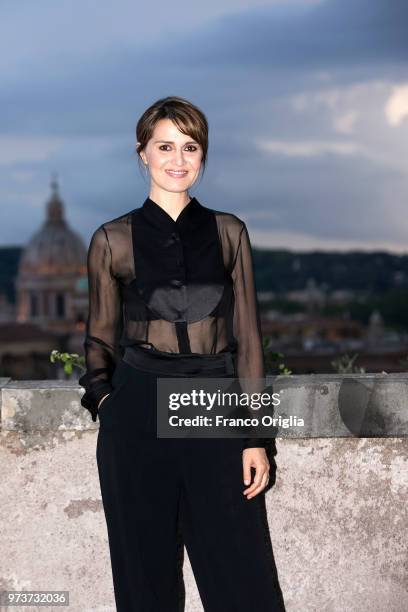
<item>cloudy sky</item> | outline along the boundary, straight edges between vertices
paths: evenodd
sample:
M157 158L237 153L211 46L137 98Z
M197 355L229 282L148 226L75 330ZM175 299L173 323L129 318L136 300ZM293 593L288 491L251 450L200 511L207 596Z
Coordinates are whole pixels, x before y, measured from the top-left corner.
M61 0L57 3L51 0L2 0L0 8L0 152L1 244L24 244L43 221L51 173L57 171L69 223L80 232L86 243L98 224L142 205L150 186L140 173L134 151L136 122L147 106L165 95L180 95L193 101L205 112L210 124L209 164L202 180L190 190L207 207L234 212L247 222L253 245L301 250L320 249L384 249L408 253L408 38L405 31L408 20L408 3L403 0L219 0L140 3L129 0Z

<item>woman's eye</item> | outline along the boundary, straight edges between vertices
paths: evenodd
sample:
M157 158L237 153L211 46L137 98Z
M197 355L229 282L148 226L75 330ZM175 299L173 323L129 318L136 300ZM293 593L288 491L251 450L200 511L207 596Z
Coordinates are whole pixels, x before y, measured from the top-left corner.
M158 148L163 151L167 151L171 148L170 145L163 144ZM190 151L196 151L198 147L194 145L187 145L186 149L190 149Z

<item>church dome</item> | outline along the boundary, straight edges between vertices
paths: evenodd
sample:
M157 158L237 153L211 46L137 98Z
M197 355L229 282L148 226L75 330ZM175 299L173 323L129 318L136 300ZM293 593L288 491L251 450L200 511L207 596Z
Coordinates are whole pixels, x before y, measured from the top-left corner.
M51 182L52 194L46 206L46 219L38 231L32 236L22 254L19 266L19 275L38 275L42 276L60 274L83 274L86 270L86 248L80 235L69 227L64 216L64 204L59 195L57 182L55 178Z

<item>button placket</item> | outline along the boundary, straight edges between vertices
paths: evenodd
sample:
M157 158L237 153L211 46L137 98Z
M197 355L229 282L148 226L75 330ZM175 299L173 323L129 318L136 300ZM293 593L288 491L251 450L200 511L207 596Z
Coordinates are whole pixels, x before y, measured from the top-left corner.
M174 262L176 268L172 285L178 289L180 301L179 308L177 315L179 319L184 317L187 305L186 280L185 274L184 253L183 244L180 236L177 231L173 231L171 235L174 244L175 256Z
M177 274L178 278L175 278L174 285L178 287L182 287L185 283L185 274L184 257L183 246L179 234L174 230L171 235L175 243L177 249L175 263L178 269Z

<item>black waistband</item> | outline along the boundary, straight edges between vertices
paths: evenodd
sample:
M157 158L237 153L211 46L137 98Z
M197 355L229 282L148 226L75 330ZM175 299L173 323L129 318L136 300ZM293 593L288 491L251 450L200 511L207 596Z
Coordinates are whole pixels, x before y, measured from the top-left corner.
M188 354L183 354L163 352L156 349L150 349L136 345L136 346L126 346L122 359L127 363L138 369L165 375L170 376L177 376L202 375L203 377L210 376L235 376L235 362L233 353L229 351L222 352L215 354L200 354L196 353Z

